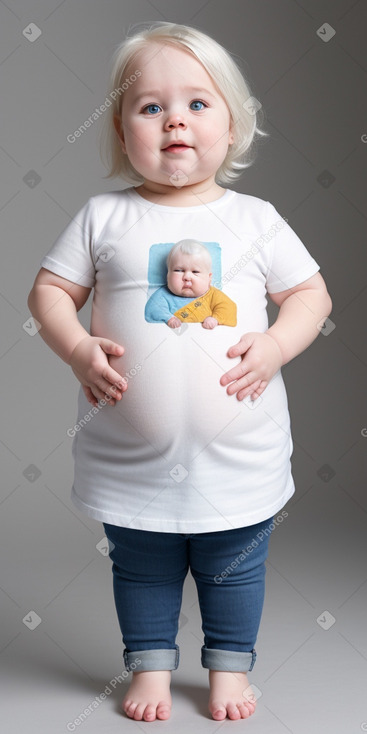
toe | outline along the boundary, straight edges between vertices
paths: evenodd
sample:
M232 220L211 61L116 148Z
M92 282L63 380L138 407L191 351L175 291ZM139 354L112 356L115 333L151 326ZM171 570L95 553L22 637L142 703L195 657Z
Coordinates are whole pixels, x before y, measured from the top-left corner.
M253 714L256 708L256 706L254 703L245 700L243 705L249 710L250 714Z
M249 717L250 716L252 712L248 709L247 705L243 703L238 703L237 706L241 716L241 718L245 719Z
M133 716L134 720L142 720L145 708L145 705L143 704L138 704L135 709Z
M123 706L122 706L124 711L130 718L134 718L134 713L137 706L137 703L135 703L130 700L127 700L123 702Z
M241 718L241 715L236 704L228 704L227 709L228 717L232 720L236 720Z
M209 709L213 717L213 719L218 720L222 720L226 718L227 713L225 707L221 704L214 702L209 706Z
M163 702L163 701L158 704L157 709L157 718L160 719L168 719L170 715L171 710L171 706L166 702Z
M143 716L144 720L149 721L155 720L156 718L156 709L154 705L150 704L148 704L145 709L144 712Z

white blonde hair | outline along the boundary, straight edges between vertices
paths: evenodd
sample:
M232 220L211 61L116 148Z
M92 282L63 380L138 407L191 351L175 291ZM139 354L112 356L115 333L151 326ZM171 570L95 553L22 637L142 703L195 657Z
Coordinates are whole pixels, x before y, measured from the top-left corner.
M171 260L178 252L195 256L201 259L204 264L208 267L208 272L211 270L212 262L211 256L209 251L201 242L191 239L185 239L176 243L171 249L166 259L167 268L169 269Z
M234 143L229 146L227 154L215 177L216 183L231 183L239 178L245 169L253 163L254 144L256 136L269 136L258 125L257 118L263 113L261 108L257 111L252 103L253 99L248 85L239 67L230 54L216 41L199 30L185 25L157 21L128 37L116 47L112 60L108 96L112 102L107 108L100 134L100 153L102 161L108 169L108 175L103 178L121 177L131 184L138 185L144 182L143 178L130 163L127 155L122 153L120 141L113 121L115 116L121 118L124 92L141 73L139 69L130 74L129 79L125 78L126 71L135 61L138 54L153 43L168 44L192 53L205 69L225 101L229 109L234 137Z

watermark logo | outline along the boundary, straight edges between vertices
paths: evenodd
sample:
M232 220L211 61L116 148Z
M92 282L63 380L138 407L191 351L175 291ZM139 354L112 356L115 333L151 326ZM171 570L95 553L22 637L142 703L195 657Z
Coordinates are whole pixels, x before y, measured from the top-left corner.
M321 186L326 189L330 187L334 182L336 179L330 171L326 170L323 170L316 179Z
M234 559L222 572L214 576L214 582L217 584L221 584L234 570L236 568L252 553L254 549L258 547L261 542L274 530L277 525L281 524L286 517L288 517L288 512L283 509L282 513L272 520L267 527L257 533L256 538L253 538L252 542L237 556Z
M182 170L178 169L169 177L169 180L173 186L177 187L175 188L180 188L186 184L189 180L187 176Z
M251 702L249 703L255 704L258 699L263 695L261 690L255 685L251 683L251 686L249 686L241 692L246 701Z
M317 29L316 33L320 39L326 43L331 40L331 39L336 33L335 29L328 23L326 23L328 22L324 23Z
M325 464L321 466L317 472L317 474L324 482L328 482L334 477L336 473L333 468L329 465Z
M28 188L35 188L40 182L42 180L38 173L35 170L31 169L25 175L22 180L30 187Z
M263 233L251 243L251 247L247 252L243 253L239 259L234 264L222 277L220 282L216 281L212 284L216 287L220 287L228 283L262 250L267 243L271 241L286 224L286 220L282 218L283 219L277 221L271 226L267 232Z
M327 631L329 629L335 624L336 620L334 616L327 610L325 610L316 620L319 625L323 629Z
M107 243L103 243L96 251L96 256L104 262L109 262L115 254L115 250Z
M169 473L172 478L176 483L180 483L188 476L188 472L184 466L182 464L178 463L171 469Z
M318 322L317 326L318 330L325 336L328 336L336 327L335 323L327 317L324 317Z
M28 612L28 614L23 618L22 622L32 631L36 629L38 627L42 620L40 616L33 610L32 610Z
M33 336L38 333L38 332L41 328L41 324L35 318L31 317L22 325L22 327L29 336Z
M259 100L252 96L250 96L242 105L245 110L251 115L254 116L262 106L262 105Z
M31 464L26 467L26 469L22 472L24 477L31 483L35 482L41 475L41 472L37 466L33 464Z
M112 105L111 99L115 101L120 96L131 86L142 73L138 68L122 83L120 87L114 89L106 98L103 104L102 104L97 108L91 114L74 132L67 135L66 140L70 143L74 143L87 129L93 125L95 121L99 119L106 109Z
M77 432L78 432L96 415L114 398L106 393L104 398L99 400L97 406L93 406L73 427L66 429L67 437L74 438ZM141 371L142 367L141 363L138 363L121 377L121 382L126 384ZM112 386L112 390L116 391L116 387ZM119 383L117 387L121 387L121 383Z
M128 671L123 671L121 675L118 675L111 679L105 687L104 691L94 698L90 703L74 720L67 723L66 728L68 732L73 732L91 715L112 692L112 690L116 688L117 684L126 680L129 675ZM134 662L130 663L129 667L134 671L141 663L141 659L137 657Z
M115 546L112 542L108 540L106 536L103 539L96 544L96 548L101 554L101 555L105 557L109 556L109 554L115 547Z
M241 401L248 409L252 410L256 409L261 403L263 400L261 396L257 396L255 399L251 398L253 397L249 395Z
M30 23L27 27L23 29L22 33L27 40L32 43L37 40L42 33L41 29L34 23Z

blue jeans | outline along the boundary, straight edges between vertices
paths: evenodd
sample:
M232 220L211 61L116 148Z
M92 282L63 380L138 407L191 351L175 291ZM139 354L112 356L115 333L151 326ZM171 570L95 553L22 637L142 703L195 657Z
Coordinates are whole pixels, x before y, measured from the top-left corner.
M112 564L114 598L124 646L123 657L127 671L174 670L179 666L179 648L176 642L183 586L189 567L197 587L205 643L201 649L201 663L204 668L236 672L252 671L256 658L255 644L260 623L265 593L265 561L267 557L269 537L274 527L270 518L255 525L224 531L193 534L166 533L133 529L103 523L109 546Z

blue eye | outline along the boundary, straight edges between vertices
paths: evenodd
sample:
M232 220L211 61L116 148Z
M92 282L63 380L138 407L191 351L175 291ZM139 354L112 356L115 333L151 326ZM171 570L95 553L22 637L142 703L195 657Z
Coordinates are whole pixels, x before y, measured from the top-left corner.
M150 114L155 114L160 111L161 108L156 104L150 104L143 108L143 112L151 110L152 111L148 113Z
M201 111L203 108L204 107L208 106L200 100L195 100L190 104L190 108L193 109L195 110L193 111ZM193 107L193 105L202 105L202 107Z

